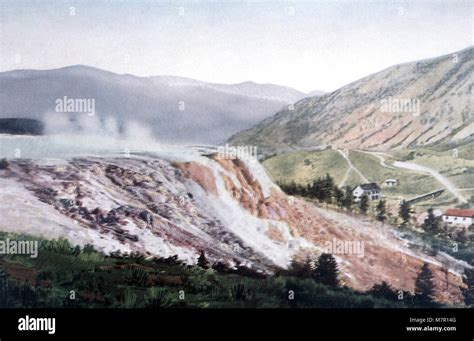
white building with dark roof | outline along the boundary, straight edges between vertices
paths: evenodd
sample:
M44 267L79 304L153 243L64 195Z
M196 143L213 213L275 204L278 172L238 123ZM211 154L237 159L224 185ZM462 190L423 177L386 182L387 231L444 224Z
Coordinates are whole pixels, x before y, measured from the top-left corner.
M382 198L382 192L379 186L375 183L366 183L368 184L363 184L359 185L352 190L354 201L359 201L361 197L365 194L369 199L370 200L377 200Z

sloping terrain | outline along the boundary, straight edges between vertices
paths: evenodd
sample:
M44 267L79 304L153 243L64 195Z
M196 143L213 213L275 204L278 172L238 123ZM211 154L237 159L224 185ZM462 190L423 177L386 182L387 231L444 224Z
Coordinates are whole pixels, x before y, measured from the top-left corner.
M397 65L361 79L323 96L306 98L296 103L293 108L282 110L274 116L263 121L253 128L235 135L229 141L236 145L256 145L269 150L286 150L331 145L341 148L375 150L403 149L407 147L423 146L443 142L456 142L471 139L474 133L473 97L474 75L474 48L470 47L455 53L431 59Z
M459 302L461 298L460 287L462 283L460 275L468 265L441 252L431 256L422 243L400 233L388 226L383 227L370 219L355 217L317 207L306 201L286 196L268 178L257 161L220 159L212 150L185 153L169 150L158 155L144 154L127 157L79 157L62 160L30 160L24 159L10 160L7 169L1 170L0 191L1 231L38 235L48 238L66 237L76 244L90 243L106 252L117 250L124 252L137 251L144 254L165 257L176 255L189 263L194 263L200 251L205 251L211 261L221 261L230 265L240 263L265 272L272 271L277 267L286 268L292 259L321 254L334 241L364 243L363 253L334 252L341 269L343 282L356 289L365 290L384 280L396 288L413 291L415 279L423 263L428 262L436 277L436 296L442 302Z

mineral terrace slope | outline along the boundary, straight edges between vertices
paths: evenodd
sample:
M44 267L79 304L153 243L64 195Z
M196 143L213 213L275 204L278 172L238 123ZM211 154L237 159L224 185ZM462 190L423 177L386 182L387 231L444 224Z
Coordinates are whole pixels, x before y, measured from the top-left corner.
M441 253L433 257L426 254L419 243L411 242L388 226L382 227L372 221L317 207L300 199L289 197L272 184L256 161L226 160L210 155L172 162L150 156L116 157L85 157L59 161L11 160L7 170L1 170L0 205L2 215L0 230L40 235L50 238L65 237L78 244L90 243L107 252L118 249L125 252L136 251L155 256L177 256L190 263L195 262L199 251L204 250L211 261L222 261L232 264L240 263L265 271L271 271L276 267L286 267L291 259L320 254L328 241L363 241L365 245L363 256L355 254L336 254L343 281L351 287L364 290L384 280L399 289L413 291L415 279L423 263L428 262L435 275L436 295L442 302L461 302L461 274L466 264Z

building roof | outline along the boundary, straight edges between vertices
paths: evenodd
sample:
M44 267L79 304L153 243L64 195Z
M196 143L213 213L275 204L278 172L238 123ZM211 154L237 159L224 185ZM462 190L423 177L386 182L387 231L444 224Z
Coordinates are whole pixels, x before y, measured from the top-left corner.
M364 191L375 190L376 190L380 191L380 187L375 183L368 183L366 184L362 184L358 186L357 185L354 189L360 186Z
M474 210L463 209L451 208L453 209L448 209L445 214L447 216L467 217L474 217Z
M387 179L383 182L398 182L398 180L396 179Z

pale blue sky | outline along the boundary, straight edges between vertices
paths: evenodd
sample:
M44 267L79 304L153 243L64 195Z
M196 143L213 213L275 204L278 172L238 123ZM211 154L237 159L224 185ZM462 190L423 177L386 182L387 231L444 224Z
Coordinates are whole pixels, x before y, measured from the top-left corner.
M249 80L261 83L272 83L290 86L303 91L318 89L329 91L369 74L395 64L450 53L473 45L474 33L474 1L310 1L248 2L234 1L53 1L0 1L0 71L28 68L47 69L79 64L89 65L119 73L129 73L141 76L158 75L178 75L212 82L235 83ZM75 7L75 15L70 15L70 7Z

